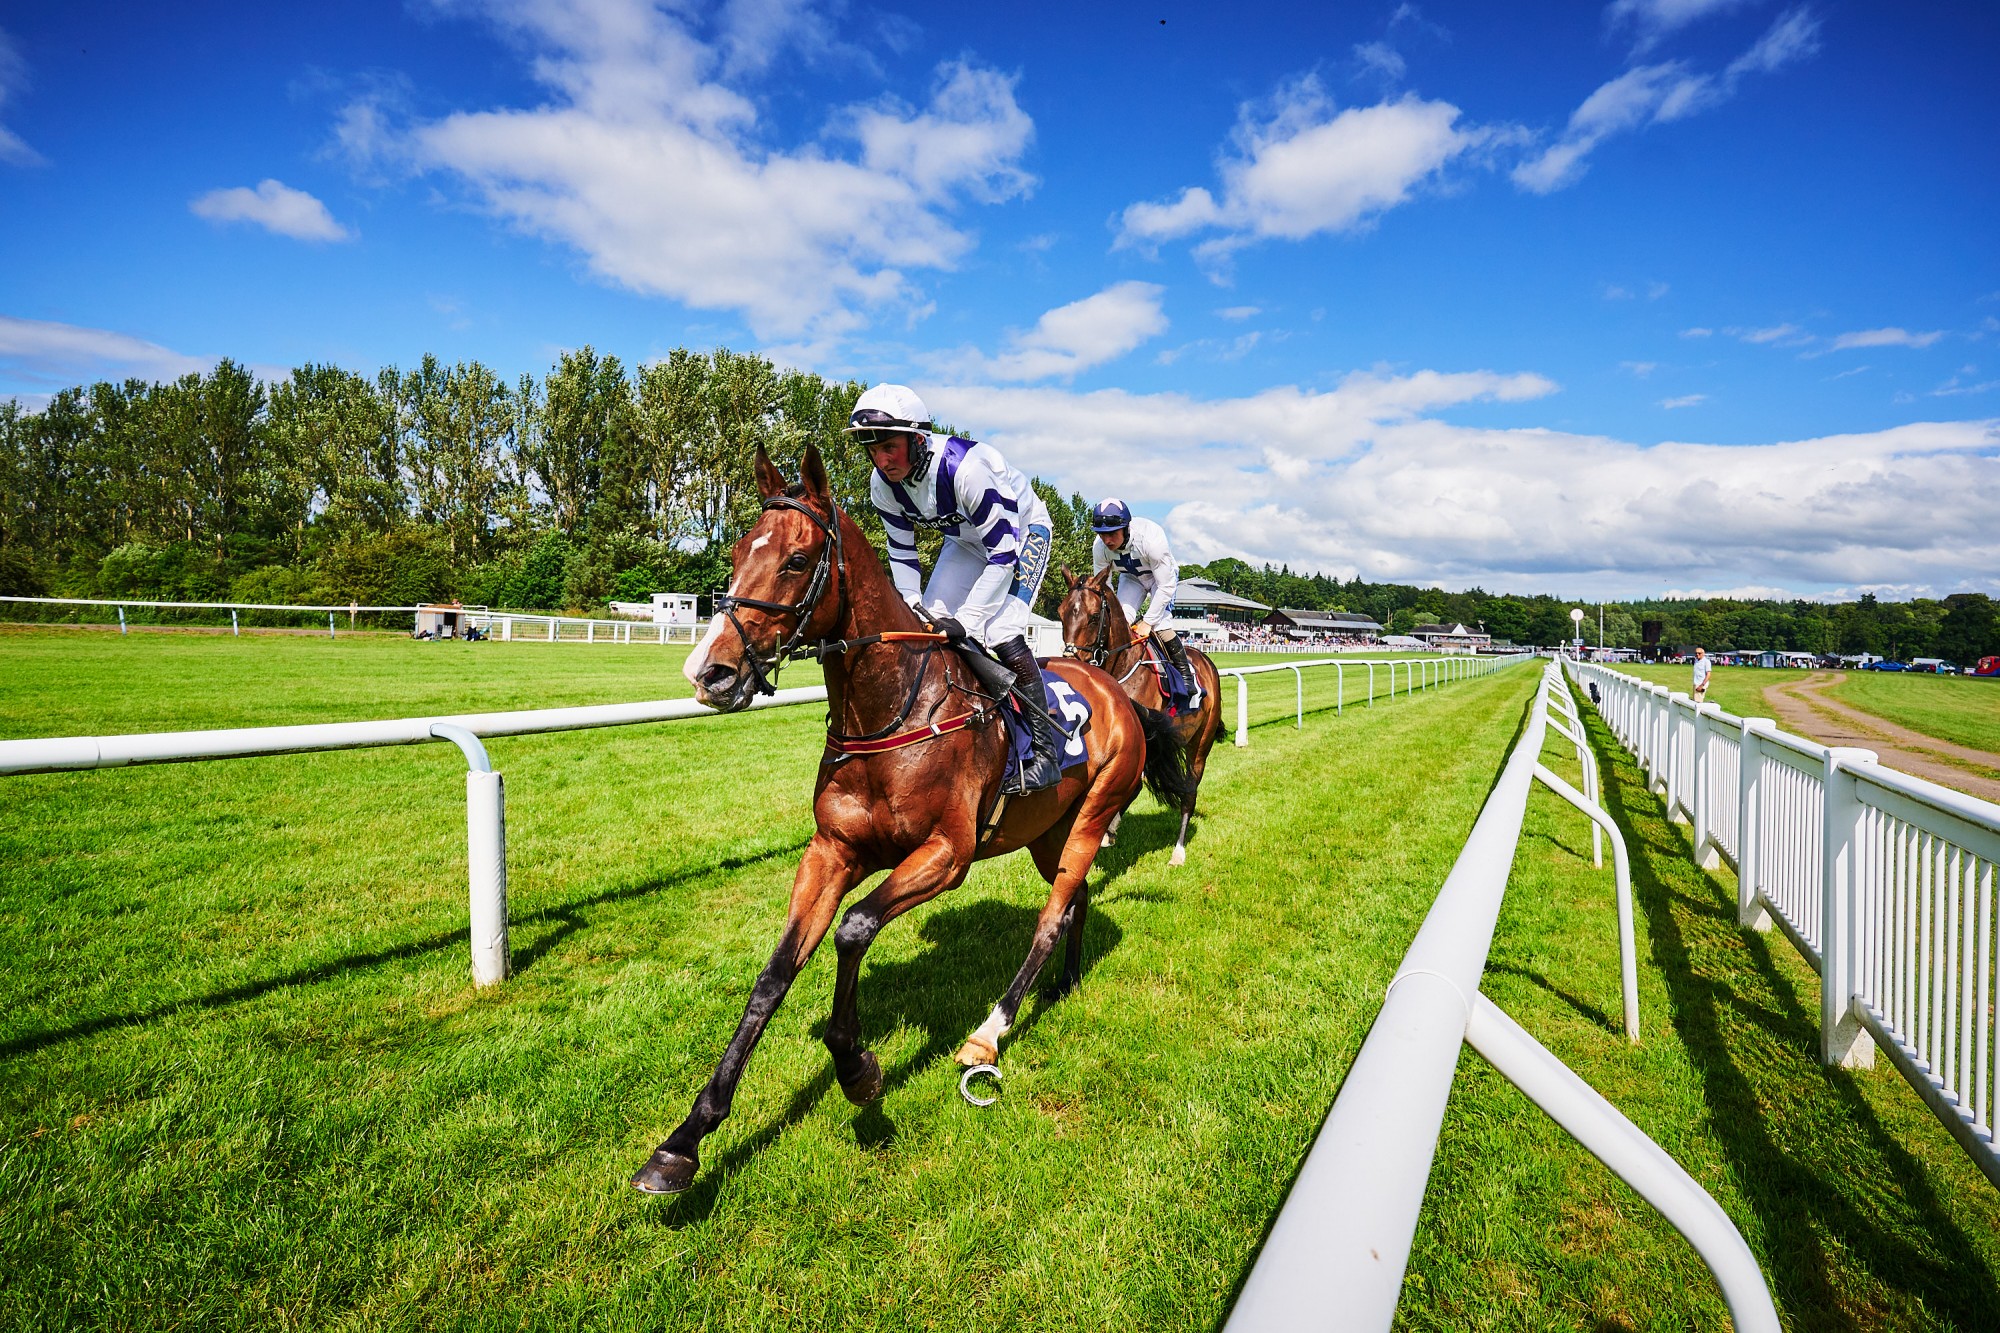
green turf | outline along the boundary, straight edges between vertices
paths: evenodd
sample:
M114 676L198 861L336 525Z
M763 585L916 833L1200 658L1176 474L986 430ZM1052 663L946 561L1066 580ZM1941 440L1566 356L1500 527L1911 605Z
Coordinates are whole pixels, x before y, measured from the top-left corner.
M1827 690L1827 694L1849 705L1930 736L2000 755L2000 680L1911 673L1849 671L1841 683Z
M1252 747L1218 747L1187 868L1165 865L1173 822L1144 796L1099 867L1083 987L1057 1006L1031 1000L1003 1049L1006 1097L985 1113L958 1101L950 1056L1015 970L1044 891L1024 859L1004 861L883 933L862 976L863 1032L890 1076L882 1102L857 1112L834 1089L819 1035L831 993L831 954L816 958L773 1024L689 1195L647 1200L623 1184L710 1072L776 933L808 816L819 709L491 742L507 784L515 979L476 995L466 977L463 760L447 745L0 779L0 1283L0 1325L23 1328L1212 1328L1220 1321L1521 721L1533 667L1333 715L1329 688L1296 731L1289 671L1255 681ZM1794 1327L1974 1327L1993 1301L2000 1218L1992 1193L1893 1074L1826 1073L1812 1061L1812 979L1779 944L1727 925L1728 888L1687 868L1681 838L1605 755L1637 833L1647 1046L1632 1053L1611 1032L1617 992L1608 874L1578 861L1582 824L1538 794L1486 989L1712 1185L1769 1264ZM448 712L679 695L681 648L43 634L0 637L0 734L15 736ZM1409 1328L1706 1328L1720 1322L1721 1302L1684 1242L1467 1054L1419 1235L1402 1320Z
M2000 681L1905 672L1847 671L1841 683L1824 691L1826 695L1853 707L1933 737L2000 754ZM1807 679L1813 672L1784 668L1719 667L1713 670L1708 699L1736 716L1772 716L1772 710L1763 697L1765 687ZM1689 667L1681 666L1620 666L1619 670L1686 692L1689 685Z
M1804 680L1814 673L1806 670L1789 668L1717 667L1712 670L1707 700L1738 717L1771 717L1772 711L1762 692L1770 686ZM1686 665L1666 665L1620 664L1615 669L1670 688L1687 694L1691 687L1691 668Z

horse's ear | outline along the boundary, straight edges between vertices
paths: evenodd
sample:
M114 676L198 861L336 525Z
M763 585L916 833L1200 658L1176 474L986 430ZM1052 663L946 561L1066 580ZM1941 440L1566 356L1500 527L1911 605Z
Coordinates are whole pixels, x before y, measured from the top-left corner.
M1107 564L1103 569L1095 572L1091 577L1089 581L1095 588L1101 591L1108 586L1109 577L1112 572L1113 566Z
M1067 589L1073 591L1077 585L1078 581L1076 576L1066 564L1061 567L1061 573L1065 581Z
M801 479L809 495L813 498L824 501L830 497L831 484L816 444L808 443L803 456L801 470Z
M768 499L781 494L787 489L787 483L783 475L771 461L763 445L758 444L755 455L755 475L761 498Z

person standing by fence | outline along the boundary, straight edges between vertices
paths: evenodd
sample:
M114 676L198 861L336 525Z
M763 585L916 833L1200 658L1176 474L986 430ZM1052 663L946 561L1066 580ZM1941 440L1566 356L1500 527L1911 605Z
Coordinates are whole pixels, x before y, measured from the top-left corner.
M1712 665L1706 656L1704 647L1696 646L1692 669L1692 698L1698 704L1704 701L1710 678Z

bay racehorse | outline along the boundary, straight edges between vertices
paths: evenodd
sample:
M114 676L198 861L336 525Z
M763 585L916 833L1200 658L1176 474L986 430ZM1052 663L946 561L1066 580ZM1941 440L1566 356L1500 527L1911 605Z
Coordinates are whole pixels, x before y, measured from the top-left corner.
M796 871L784 929L717 1067L686 1117L631 1179L634 1187L653 1194L684 1191L696 1176L700 1142L725 1119L749 1058L771 1017L833 923L844 898L875 871L888 877L840 916L833 1009L824 1036L842 1092L858 1106L879 1097L885 1080L877 1058L860 1043L857 985L864 953L889 921L963 882L974 861L1026 847L1051 890L1016 978L955 1057L961 1065L991 1064L1039 970L1066 931L1067 949L1058 995L1079 981L1089 871L1107 829L1143 782L1150 745L1139 713L1108 676L1081 663L1059 660L1051 668L1090 708L1083 761L1067 769L1057 787L999 799L1008 737L993 690L904 603L858 525L835 504L818 449L806 448L799 483L789 484L760 447L754 470L764 506L756 524L734 545L732 582L707 633L684 667L700 701L725 713L745 707L788 657L820 658L828 691L829 735L814 789L815 832Z
M1059 608L1067 653L1101 668L1118 681L1146 720L1148 713L1165 709L1169 702L1156 661L1157 648L1151 649L1132 633L1124 608L1110 584L1116 568L1111 565L1080 581L1067 566L1061 570L1069 589ZM1154 791L1163 803L1180 807L1181 824L1170 864L1178 866L1185 863L1187 836L1206 762L1222 723L1219 675L1211 659L1189 646L1186 655L1204 697L1200 707L1156 723L1165 743L1179 752L1152 763L1155 770L1163 766L1183 770L1185 780L1174 789L1155 782ZM1109 846L1123 817L1121 812L1106 835Z

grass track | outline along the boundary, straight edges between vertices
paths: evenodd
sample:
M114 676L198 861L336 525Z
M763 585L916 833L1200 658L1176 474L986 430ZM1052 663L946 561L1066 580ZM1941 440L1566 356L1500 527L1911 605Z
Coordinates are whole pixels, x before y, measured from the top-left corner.
M863 1030L890 1074L884 1101L857 1113L834 1090L818 1035L830 998L831 956L816 959L771 1028L694 1192L664 1203L633 1196L622 1179L679 1118L719 1052L773 938L808 816L818 710L493 742L508 784L516 979L476 997L465 979L462 761L446 746L0 779L0 1321L15 1327L1211 1327L1221 1318L1518 726L1533 676L1519 670L1409 700L1313 714L1294 732L1289 672L1253 682L1253 748L1219 747L1187 868L1164 866L1174 824L1144 796L1100 870L1082 989L1053 1008L1032 1000L1003 1051L1007 1097L984 1114L957 1101L949 1055L1012 976L1043 890L1024 860L1002 861L883 934L863 975ZM1581 822L1537 795L1486 989L1709 1183L1769 1261L1796 1327L1962 1327L1992 1292L2000 1209L1894 1074L1825 1073L1811 1062L1812 980L1780 944L1742 938L1721 916L1727 889L1693 871L1649 802L1616 785L1638 827L1646 1046L1635 1055L1612 1035L1617 989L1608 873L1587 870ZM1722 1308L1690 1250L1469 1055L1418 1238L1402 1323L1415 1328L1709 1327ZM11 735L250 724L655 697L682 692L672 649L204 639L184 658L138 636L92 648L56 635L0 639L0 725Z

